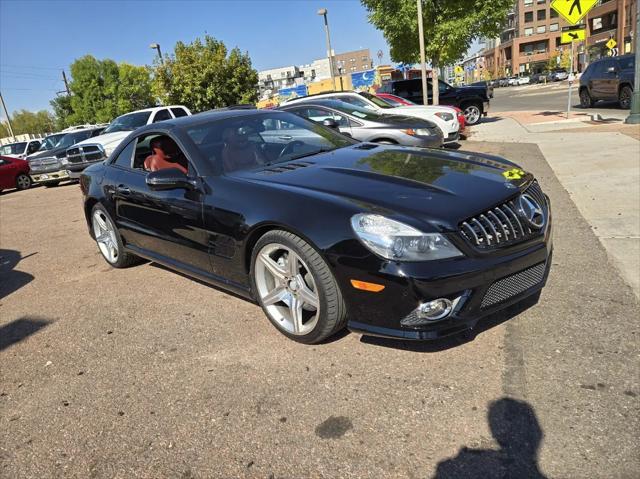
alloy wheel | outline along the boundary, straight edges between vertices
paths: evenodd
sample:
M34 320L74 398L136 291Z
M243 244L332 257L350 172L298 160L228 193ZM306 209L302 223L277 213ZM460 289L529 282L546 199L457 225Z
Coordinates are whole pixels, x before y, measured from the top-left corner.
M620 107L623 109L629 109L631 104L631 98L632 94L630 89L627 87L623 87L621 91L620 90L619 101Z
M31 183L31 179L26 175L19 175L16 180L17 186L17 188L23 190L23 189L27 189L30 187Z
M464 108L464 115L468 124L472 125L478 122L480 117L480 109L475 105L470 105Z
M114 228L110 220L103 211L98 210L94 211L92 220L94 236L101 252L105 258L110 263L114 263L118 261L119 253L118 244Z
M320 300L317 286L309 268L298 254L290 248L281 244L271 243L263 247L259 252L256 259L254 271L257 293L263 306L276 326L290 334L302 336L307 334L313 330L318 321L320 313Z

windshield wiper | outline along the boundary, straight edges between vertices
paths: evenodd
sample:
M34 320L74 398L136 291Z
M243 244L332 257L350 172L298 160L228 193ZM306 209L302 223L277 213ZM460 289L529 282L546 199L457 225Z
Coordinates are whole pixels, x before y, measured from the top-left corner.
M291 158L286 161L293 161L306 157L326 152L333 151L334 148L320 148L320 149L305 153L299 155Z

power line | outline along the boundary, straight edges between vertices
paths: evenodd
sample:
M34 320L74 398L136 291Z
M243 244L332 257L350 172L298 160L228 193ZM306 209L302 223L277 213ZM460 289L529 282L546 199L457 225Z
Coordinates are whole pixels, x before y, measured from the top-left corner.
M19 68L27 69L48 70L59 70L65 67L53 67L33 66L25 65L9 64L1 63L0 67Z

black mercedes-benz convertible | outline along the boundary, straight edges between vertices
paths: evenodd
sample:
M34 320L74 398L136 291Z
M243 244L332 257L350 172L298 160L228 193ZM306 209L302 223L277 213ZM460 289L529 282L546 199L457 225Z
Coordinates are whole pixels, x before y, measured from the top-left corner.
M367 334L408 339L433 339L473 328L479 319L540 292L545 283L551 262L552 243L550 202L532 175L503 158L483 154L359 143L328 128L283 111L228 110L210 112L149 125L132 132L105 162L87 168L81 178L85 214L91 234L107 262L120 269L145 258L258 302L271 322L286 336L304 343L317 343L344 327Z

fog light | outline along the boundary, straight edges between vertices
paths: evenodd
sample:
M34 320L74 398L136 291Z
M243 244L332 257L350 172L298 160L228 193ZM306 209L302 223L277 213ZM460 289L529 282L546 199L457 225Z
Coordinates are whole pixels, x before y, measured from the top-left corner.
M452 302L448 299L444 298L440 298L420 305L418 309L418 317L422 319L426 319L431 321L441 319L449 315L452 310L453 306Z

